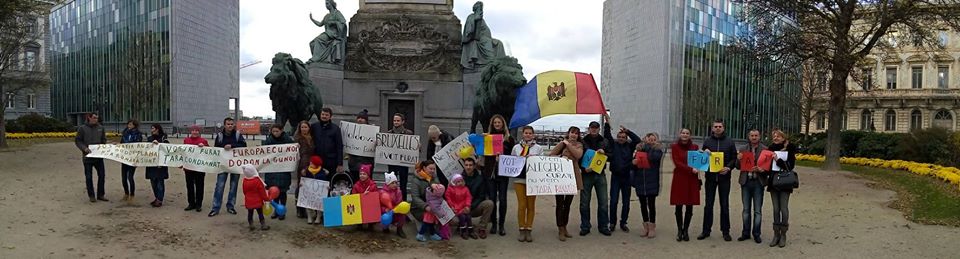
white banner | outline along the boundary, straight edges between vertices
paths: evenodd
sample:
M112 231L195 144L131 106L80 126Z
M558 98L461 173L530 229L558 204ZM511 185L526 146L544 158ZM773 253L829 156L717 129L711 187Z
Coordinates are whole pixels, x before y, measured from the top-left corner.
M531 156L526 159L527 172L526 175L526 181L527 195L573 195L578 194L573 161L562 157L540 156Z
M403 166L413 166L419 161L420 145L420 137L416 135L397 134L387 133L377 133L377 142L375 162L381 164Z
M296 170L300 156L299 151L299 144L287 144L251 147L235 148L228 150L224 150L222 160L226 166L226 170L220 170L238 174L242 174L241 165L248 164L255 166L260 173L283 172L294 172Z
M498 175L500 176L511 177L515 177L519 176L521 172L525 165L526 157L503 155L498 156L499 163L498 168L499 166Z
M180 167L189 170L210 173L219 173L223 171L221 168L225 168L223 165L224 161L222 157L225 151L223 148L207 147L201 147L193 145L173 144L159 144L159 166Z
M471 145L468 139L468 133L464 132L439 150L432 157L432 158L438 167L449 180L453 174L460 174L464 171L463 164L463 160L460 159L459 153L460 149L466 146L471 146Z
M380 130L380 126L366 125L342 121L340 125L343 138L344 152L351 155L367 157L374 157L376 153L376 135Z
M148 142L137 142L139 143L113 144L106 144L90 145L89 148L91 152L87 157L96 158L103 158L119 162L128 165L137 167L148 166L156 166L158 163L158 149L159 145Z
M323 211L323 199L328 196L329 185L328 181L319 180L307 178L300 178L300 192L297 201L297 207L312 209Z

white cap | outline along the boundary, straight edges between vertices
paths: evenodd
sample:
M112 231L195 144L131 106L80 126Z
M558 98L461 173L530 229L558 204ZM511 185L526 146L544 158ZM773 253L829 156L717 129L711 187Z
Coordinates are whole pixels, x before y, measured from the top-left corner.
M245 164L241 166L244 176L248 178L251 178L258 175L257 169L253 166L248 164Z
M385 174L385 184L388 185L394 182L396 182L399 180L394 172L390 172Z

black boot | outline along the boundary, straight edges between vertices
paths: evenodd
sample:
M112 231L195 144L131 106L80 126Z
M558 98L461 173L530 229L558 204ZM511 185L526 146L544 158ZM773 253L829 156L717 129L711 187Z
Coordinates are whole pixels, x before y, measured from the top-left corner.
M773 227L774 235L769 246L772 247L776 246L779 244L781 237L781 228L779 224L774 224Z
M786 234L788 230L789 226L788 224L781 224L780 229L780 233L778 242L777 246L781 248L785 247L786 243Z
M296 209L296 214L297 218L306 218L306 212L304 208L298 207Z

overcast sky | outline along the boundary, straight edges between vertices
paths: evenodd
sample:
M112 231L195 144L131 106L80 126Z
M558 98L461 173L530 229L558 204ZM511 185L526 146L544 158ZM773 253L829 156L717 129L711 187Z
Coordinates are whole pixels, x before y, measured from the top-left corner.
M486 0L484 4L484 17L494 37L506 43L510 54L516 57L523 66L525 78L531 79L538 73L556 69L592 73L595 79L600 80L600 68L602 0ZM242 69L240 75L241 108L246 116L273 116L268 95L269 87L263 80L270 67L270 60L276 52L286 52L304 61L310 58L309 42L324 30L311 23L308 17L311 12L318 21L327 13L323 0L278 0L274 1L242 0L240 4L240 58L241 64L262 59L262 63ZM542 119L534 124L549 128L565 128L569 126L585 127L588 120L597 116L559 115ZM337 0L338 8L348 20L356 13L360 0ZM464 1L454 0L454 12L462 22L469 14L475 1Z

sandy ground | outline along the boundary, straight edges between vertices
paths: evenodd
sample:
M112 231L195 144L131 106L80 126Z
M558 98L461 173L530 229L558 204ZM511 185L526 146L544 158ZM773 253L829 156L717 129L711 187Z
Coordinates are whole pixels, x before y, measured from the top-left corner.
M0 152L0 258L182 258L198 256L249 258L291 258L295 257L350 258L360 257L381 258L487 257L582 258L597 256L637 256L661 258L804 257L829 258L958 258L960 233L956 228L920 225L906 221L901 213L886 206L895 193L871 188L848 173L829 173L811 168L800 168L802 187L794 193L791 202L791 227L787 248L770 248L765 245L771 236L770 220L771 210L769 195L764 200L764 243L722 241L717 223L712 237L703 241L692 240L679 245L673 238L677 232L672 209L668 204L670 173L664 174L663 194L657 200L659 235L656 239L641 238L639 204L634 197L629 223L633 229L631 233L616 232L610 237L602 236L594 229L590 235L561 242L556 239L553 196L538 199L533 243L517 243L515 200L510 194L506 237L495 236L482 240L417 243L412 238L415 229L408 224L406 240L377 233L359 233L352 228L330 229L306 225L304 221L291 217L284 221L269 220L272 230L251 232L246 229L245 209L238 207L242 215L223 214L212 218L207 217L215 180L213 175L207 175L204 212L186 212L184 178L179 170L171 170L164 207L155 209L147 204L154 198L141 167L136 174L136 201L130 204L121 201L120 164L107 162L107 197L112 201L89 203L85 194L80 156L72 143L54 143L34 146L17 152ZM732 234L736 239L741 229L741 203L739 186L734 186L731 194ZM701 227L702 205L696 208L690 235L696 237ZM576 198L569 230L576 233L580 220ZM242 194L238 194L238 202L242 204ZM375 251L365 256L361 251ZM596 219L594 200L592 215Z

